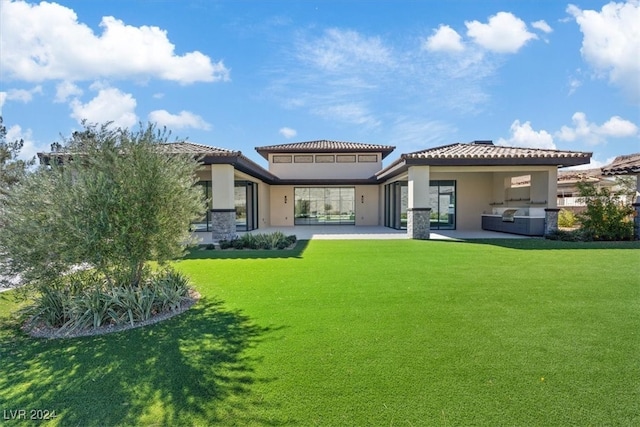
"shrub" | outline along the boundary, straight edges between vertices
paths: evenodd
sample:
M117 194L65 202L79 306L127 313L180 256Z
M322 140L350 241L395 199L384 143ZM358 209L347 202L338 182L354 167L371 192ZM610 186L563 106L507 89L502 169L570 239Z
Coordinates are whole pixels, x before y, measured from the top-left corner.
M575 227L576 223L576 216L571 210L561 209L559 213L558 220L558 226L565 228L571 228Z
M578 187L580 191L580 196L586 203L586 211L578 215L583 232L594 240L629 240L633 239L634 230L631 216L634 212L632 207L621 202L619 197L613 194L606 188L597 188L591 183L578 183Z
M569 230L562 230L558 229L544 236L550 240L555 240L576 242L581 241L588 241L592 240L590 236L586 235L581 229Z
M295 243L297 239L295 235L286 236L285 234L279 231L271 233L247 233L239 237L235 236L231 238L220 240L219 244L221 249L227 249L231 248L238 249L285 249Z
M41 289L32 306L27 309L32 316L32 322L42 322L50 327L69 330L97 328L106 324L120 324L127 323L131 325L148 319L158 313L177 310L185 300L189 298L190 286L187 277L171 269L167 268L156 272L150 272L147 268L143 272L143 278L138 285L132 285L125 278L115 285L107 283L107 278L94 270L76 272L63 277L53 286Z

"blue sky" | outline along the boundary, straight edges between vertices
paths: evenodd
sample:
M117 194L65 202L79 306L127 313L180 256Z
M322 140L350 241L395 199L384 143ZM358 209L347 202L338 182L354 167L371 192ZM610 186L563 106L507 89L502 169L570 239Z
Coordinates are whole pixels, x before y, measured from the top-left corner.
M264 161L253 149L257 146L323 139L396 145L390 160L403 153L456 142L490 139L498 144L594 152L592 166L602 166L618 155L640 152L640 5L638 0L622 1L449 1L318 1L110 0L39 2L0 0L0 110L11 139L25 139L24 157L32 156L80 127L80 121L111 122L124 127L136 127L139 122L153 121L172 130L174 137L240 151L264 166Z

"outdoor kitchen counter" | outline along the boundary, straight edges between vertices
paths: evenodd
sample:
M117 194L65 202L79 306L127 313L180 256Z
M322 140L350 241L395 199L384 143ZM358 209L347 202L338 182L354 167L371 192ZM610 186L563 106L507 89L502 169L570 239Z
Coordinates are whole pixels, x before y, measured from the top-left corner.
M495 214L482 214L482 229L486 230L510 233L531 236L543 236L545 219L544 217L520 216L513 216L513 221L503 221L503 215Z

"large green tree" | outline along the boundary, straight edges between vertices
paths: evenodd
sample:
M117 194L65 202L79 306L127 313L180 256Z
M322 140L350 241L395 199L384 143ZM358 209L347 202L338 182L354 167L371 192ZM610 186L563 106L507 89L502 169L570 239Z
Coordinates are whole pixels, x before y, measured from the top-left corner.
M154 125L142 126L137 132L105 125L85 124L85 128L63 142L61 150L52 154L47 165L28 175L8 191L4 206L4 226L0 230L0 255L7 259L1 267L0 275L20 275L24 282L45 285L78 266L93 267L111 283L126 281L135 287L140 281L145 263L154 260L161 263L182 256L190 238L190 224L203 215L203 193L194 186L199 162L190 155L170 153L167 149L168 132L157 130Z

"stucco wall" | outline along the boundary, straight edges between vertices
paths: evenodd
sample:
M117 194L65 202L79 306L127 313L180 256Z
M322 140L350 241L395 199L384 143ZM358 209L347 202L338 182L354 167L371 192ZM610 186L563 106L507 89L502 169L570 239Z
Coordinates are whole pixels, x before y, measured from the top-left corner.
M379 186L375 185L370 186L355 186L356 199L355 203L356 221L356 225L369 226L379 225L380 221L379 206Z
M295 204L294 197L294 186L286 186L272 185L270 188L270 214L271 226L294 226L294 208ZM284 202L285 196L287 197L287 203Z
M270 200L271 186L262 182L259 182L257 187L258 191L258 228L264 228L270 226L270 214L271 216L270 207Z

